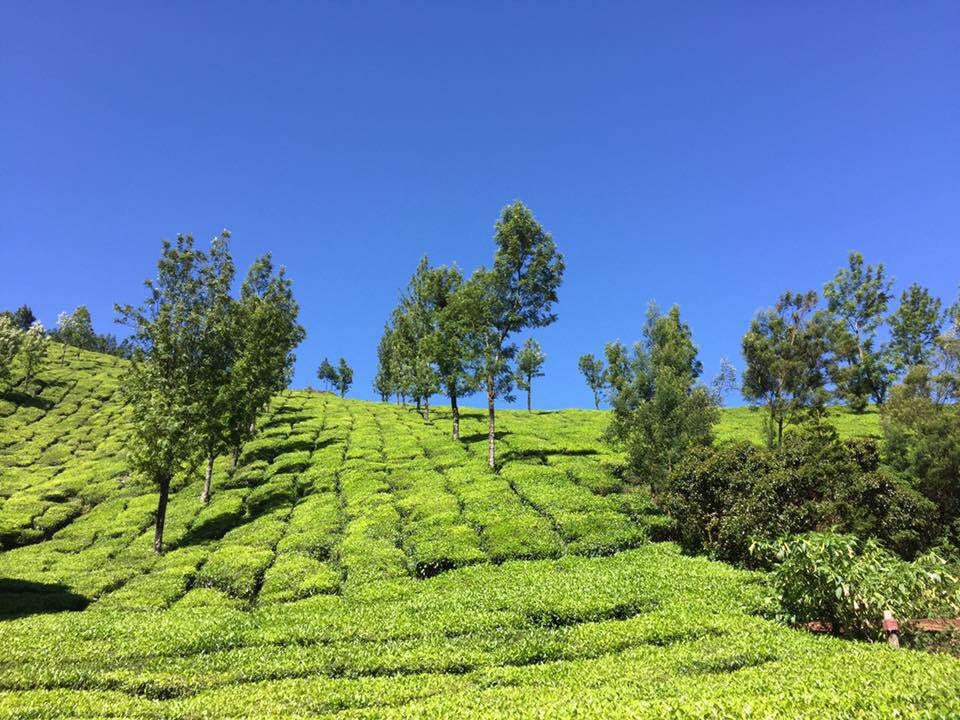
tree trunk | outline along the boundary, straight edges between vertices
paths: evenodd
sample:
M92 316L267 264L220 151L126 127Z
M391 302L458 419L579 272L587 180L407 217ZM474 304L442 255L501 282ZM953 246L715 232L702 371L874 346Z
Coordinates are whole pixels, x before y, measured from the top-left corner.
M162 551L163 535L166 509L168 500L170 484L170 476L165 476L160 479L159 496L155 528L155 534L153 546L154 552L159 555Z
M495 405L494 380L492 372L487 379L488 419L488 463L490 468L494 470L496 461L495 452Z
M460 439L460 417L456 391L452 391L450 395L452 418L452 437L455 441Z
M778 439L777 446L780 447L782 446L783 426L783 416L778 417Z
M429 400L429 396L426 396L424 403L424 420L429 423L430 419L429 415L430 409Z
M421 402L421 397L417 395L416 400L416 410L418 413L422 413Z
M238 464L241 448L239 444L233 448L231 458L231 470L236 470Z
M595 409L599 410L599 396L598 394L595 390L594 393Z
M527 406L528 412L532 412L531 393L532 389L530 384L528 381L527 390Z
M204 504L208 504L211 496L211 483L214 461L214 456L212 452L207 453L207 463L204 486L201 496L201 500Z

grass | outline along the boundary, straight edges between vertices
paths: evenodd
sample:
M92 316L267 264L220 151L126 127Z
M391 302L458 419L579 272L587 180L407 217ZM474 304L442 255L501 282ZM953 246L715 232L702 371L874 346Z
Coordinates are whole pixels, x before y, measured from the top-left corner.
M126 473L123 448L126 411L116 397L121 362L86 352L46 371L41 396L27 405L0 400L0 676L0 717L435 717L879 717L943 717L960 715L960 662L954 659L818 637L781 627L758 616L763 577L704 559L685 557L670 543L649 542L659 519L643 494L626 492L612 471L622 459L599 441L606 415L590 411L499 414L501 472L486 470L484 414L468 410L463 420L464 443L451 442L443 410L427 425L411 410L302 392L286 393L276 400L233 476L217 461L212 502L200 505L200 477L179 478L169 505L165 555L151 553L154 491ZM761 416L747 409L726 410L717 437L760 438ZM874 433L876 417L836 415L842 435Z

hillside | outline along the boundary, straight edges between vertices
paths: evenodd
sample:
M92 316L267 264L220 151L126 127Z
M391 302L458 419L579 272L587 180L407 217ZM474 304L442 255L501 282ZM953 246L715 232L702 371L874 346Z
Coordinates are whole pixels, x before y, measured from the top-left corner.
M189 717L328 715L342 717L714 717L736 715L834 717L960 713L960 661L819 637L787 629L759 617L760 577L719 563L682 556L672 544L648 541L655 515L641 495L626 493L605 467L619 459L598 441L605 415L590 411L500 413L500 474L485 470L485 424L479 411L465 413L462 444L451 441L442 410L429 425L410 409L293 391L277 399L231 477L219 462L210 506L199 503L200 478L180 479L168 509L165 555L151 553L154 491L128 475L123 460L124 412L116 394L122 361L89 353L69 353L64 365L50 364L40 398L19 404L0 399L0 544L0 643L0 717L108 716ZM761 417L741 409L726 412L717 436L754 437ZM857 435L873 416L841 420L841 431Z

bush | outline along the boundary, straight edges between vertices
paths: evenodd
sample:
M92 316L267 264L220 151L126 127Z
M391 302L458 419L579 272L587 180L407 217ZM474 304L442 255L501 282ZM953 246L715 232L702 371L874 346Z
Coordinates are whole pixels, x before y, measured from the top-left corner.
M874 538L906 558L932 546L934 540L936 512L927 499L879 467L879 451L873 439L841 443L834 432L821 426L788 433L779 449L767 450L747 442L727 443L715 448L700 448L689 453L673 475L661 503L676 521L681 544L688 552L704 551L727 561L753 564L757 559L749 554L749 538L772 539L792 534L831 529Z
M932 553L909 562L900 559L883 549L873 540L862 541L853 536L830 533L811 533L773 542L757 542L751 549L756 553L766 555L775 565L771 578L771 603L777 618L790 623L817 621L829 623L834 634L852 637L879 637L884 610L891 610L896 618L903 619L948 613L952 615L960 611L960 597L957 578L948 573L943 559Z

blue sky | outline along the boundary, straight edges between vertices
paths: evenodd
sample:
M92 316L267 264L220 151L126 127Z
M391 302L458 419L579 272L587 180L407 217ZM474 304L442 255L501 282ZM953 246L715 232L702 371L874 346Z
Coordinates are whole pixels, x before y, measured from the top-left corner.
M204 242L227 226L240 266L267 249L290 270L308 336L299 351L295 386L311 384L320 358L345 356L356 369L355 397L371 397L376 344L385 319L421 255L470 270L493 257L492 228L501 207L518 197L530 206L567 257L556 325L536 332L549 360L534 397L540 407L588 406L592 400L576 369L577 357L612 339L636 340L648 300L682 307L710 376L725 355L740 368L739 341L753 314L786 290L820 289L854 248L887 265L901 289L915 280L952 302L960 277L960 3L939 3L621 3L434 3L41 2L5 4L0 33L0 227L3 263L0 308L29 303L47 325L63 310L88 304L99 331L114 331L112 303L142 300L142 280L152 274L162 238L189 231Z

